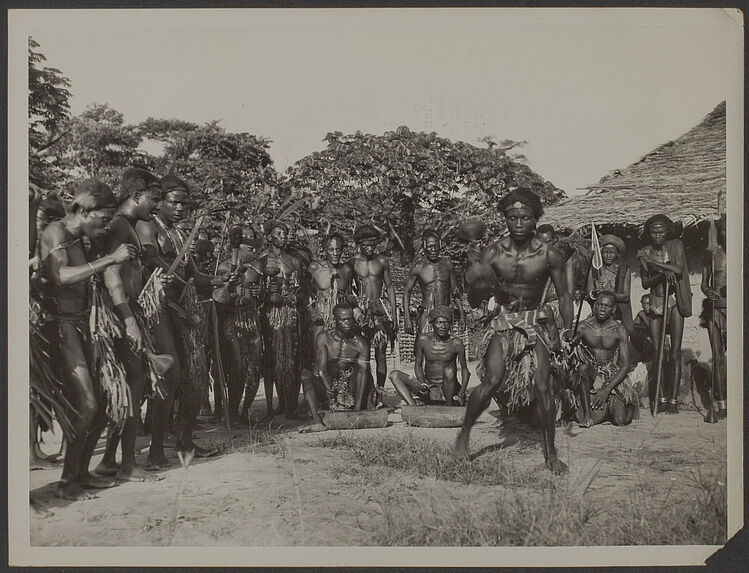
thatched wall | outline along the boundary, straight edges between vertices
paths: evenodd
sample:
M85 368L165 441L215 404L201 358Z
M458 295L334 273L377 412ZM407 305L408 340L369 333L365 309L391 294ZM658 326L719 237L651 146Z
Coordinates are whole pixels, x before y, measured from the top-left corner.
M726 175L726 109L723 101L698 125L680 137L657 148L632 165L606 175L583 196L567 199L547 209L542 221L558 227L573 229L589 223L639 226L649 217L657 213L664 213L688 226L695 221L712 218L725 211Z

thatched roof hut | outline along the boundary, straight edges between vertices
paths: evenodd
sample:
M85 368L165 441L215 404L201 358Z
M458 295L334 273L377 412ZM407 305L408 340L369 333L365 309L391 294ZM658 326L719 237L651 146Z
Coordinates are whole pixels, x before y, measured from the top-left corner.
M564 229L575 229L594 221L597 226L615 228L627 234L631 233L649 217L657 213L665 213L688 228L718 215L718 204L720 200L720 212L725 212L726 178L726 105L723 101L695 127L675 140L665 143L624 169L612 171L589 189L587 194L565 200L547 209L542 221Z

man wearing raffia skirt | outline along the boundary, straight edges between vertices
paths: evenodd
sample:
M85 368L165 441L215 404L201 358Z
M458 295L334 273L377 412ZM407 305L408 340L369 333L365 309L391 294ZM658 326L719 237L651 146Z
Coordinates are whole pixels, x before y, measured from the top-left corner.
M300 354L301 330L300 311L307 302L306 290L300 280L303 269L301 260L285 252L289 236L289 227L281 221L271 221L266 225L269 247L257 257L265 284L265 299L261 309L261 320L264 344L264 382L268 420L276 413L285 412L286 419L300 419L297 412L301 385L301 358ZM279 396L278 412L273 411L273 394L274 384Z
M578 362L575 372L578 378L581 402L576 413L577 422L583 427L588 427L608 421L617 426L629 425L639 407L639 397L628 377L631 366L629 339L626 327L614 317L618 302L616 292L600 289L593 307L593 315L580 323L576 339L572 341L573 350ZM583 344L577 345L578 340Z
M352 307L346 303L339 303L333 309L335 328L323 330L315 340L315 373L305 369L301 372L304 392L312 417L313 424L302 429L302 433L323 431L327 429L320 415L320 410L343 411L359 411L366 408L366 389L370 358L369 347L365 339L358 333Z
M716 403L719 418L725 418L727 414L726 392L727 388L726 354L727 334L727 297L726 234L726 219L725 214L714 222L717 233L717 244L712 251L707 251L703 265L701 289L705 296L700 317L700 326L708 330L712 352L713 359L716 363L717 381L715 385L715 394L712 398Z
M370 382L368 393L368 397L375 407L383 407L382 396L387 375L387 348L389 342L392 349L396 338L397 324L395 291L391 280L389 262L384 255L376 253L376 248L381 239L380 232L371 225L365 224L358 227L355 231L354 239L360 250L349 262L353 269L355 285L358 297L358 303L354 311L362 333L374 354L376 366L376 387Z
M107 416L122 424L132 407L124 373L112 350L112 317L98 303L96 275L113 265L136 257L136 247L123 243L112 253L93 261L89 260L81 240L85 236L93 241L105 239L116 208L115 196L106 184L94 179L83 181L75 190L72 211L61 220L48 224L41 236L40 254L43 272L48 280L45 296L45 333L51 344L52 359L66 385L67 397L76 412L71 416L73 437L67 445L62 476L56 492L58 497L71 500L86 499L92 497L84 490L112 487L115 480L96 477L89 473L89 464L98 440L107 423Z
M325 258L321 261L313 261L309 267L309 272L311 284L311 297L309 309L313 327L312 336L313 343L321 332L335 327L333 308L338 304L346 301L350 295L353 271L350 265L346 262L340 262L343 254L344 237L336 232L326 238L323 246Z
M554 442L556 409L550 377L550 353L559 347L559 335L550 310L546 306L539 308L547 279L550 275L558 295L561 314L566 328L572 323L571 301L565 278L563 257L556 248L537 239L534 235L537 220L544 211L540 199L528 188L518 188L507 195L499 203L507 224L509 236L495 242L480 252L475 244L471 246L465 278L470 306L477 308L493 294L498 305L498 314L490 319L480 349L480 363L477 370L481 383L470 395L463 426L455 443L455 455L467 458L470 429L495 395L510 413L534 401L542 426L544 456L547 467L555 474L566 473L567 467L558 457Z
M452 307L454 303L458 313L462 312L459 300L459 290L454 268L450 260L441 256L441 238L435 230L427 228L422 235L422 243L425 256L411 267L403 293L404 329L407 334L413 335L415 331L410 310L411 292L418 283L421 294L421 302L417 311L416 320L416 335L432 332L432 325L428 315L436 306L443 306Z
M121 431L110 425L104 456L94 471L99 475L109 476L114 475L121 480L143 482L147 475L144 469L135 462L135 445L144 391L150 386L151 391L159 391L162 381L146 358L145 352L153 353L154 345L149 331L145 325L143 313L137 301L143 287L143 271L140 258L143 249L134 227L138 221L151 221L161 197L160 179L144 169L132 168L125 171L122 177L118 199L119 207L110 226L103 253L112 253L122 244L131 245L137 249L138 256L120 264L111 266L104 271L104 280L109 296L109 301L124 326L124 336L116 341L115 350L124 368L133 404L133 415L128 418ZM122 447L122 463L118 464L114 461L119 443Z
M262 272L259 262L254 259L255 233L250 227L244 225L241 229L241 236L236 252L236 261L224 261L219 266L219 272L238 274L238 283L227 290L226 302L223 306L220 334L220 346L225 373L229 401L227 413L233 423L240 422L240 403L244 392L244 400L241 417L243 422L249 422L249 410L255 398L263 372L263 344L258 305L262 292L261 282Z
M186 182L173 174L161 178L162 199L158 214L149 221L137 221L136 230L143 249L142 261L148 275L159 273L159 280L150 279L147 284L158 288L163 283L163 302L157 293L142 293L140 299L153 339L156 353L171 355L175 360L164 376L163 392L153 397L151 423L151 442L146 469L152 472L170 466L172 462L164 455L164 436L169 424L170 414L175 395L180 390L180 408L176 449L182 452L194 452L195 457L208 457L217 454L216 448L206 449L193 443L192 430L208 390L208 378L205 351L208 320L207 304L198 300L197 289L208 290L213 286L223 286L224 276L211 276L200 273L188 251L181 257L173 276L164 276L184 245L186 238L174 225L187 215L190 188Z

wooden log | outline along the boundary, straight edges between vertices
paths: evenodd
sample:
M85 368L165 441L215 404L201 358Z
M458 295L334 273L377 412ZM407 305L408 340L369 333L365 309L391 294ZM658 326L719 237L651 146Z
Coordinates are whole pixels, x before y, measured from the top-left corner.
M408 405L402 407L401 412L402 420L409 426L440 428L460 427L463 423L466 407L460 406L446 406L436 405L414 406Z
M388 422L388 411L384 408L374 410L350 411L330 411L324 412L323 419L323 423L330 429L353 429L376 428L386 427Z

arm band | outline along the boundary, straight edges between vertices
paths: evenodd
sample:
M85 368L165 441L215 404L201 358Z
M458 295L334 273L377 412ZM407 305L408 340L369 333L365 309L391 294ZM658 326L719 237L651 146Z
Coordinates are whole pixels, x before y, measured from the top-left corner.
M91 270L94 275L98 274L95 268L91 262L87 262L87 263Z

